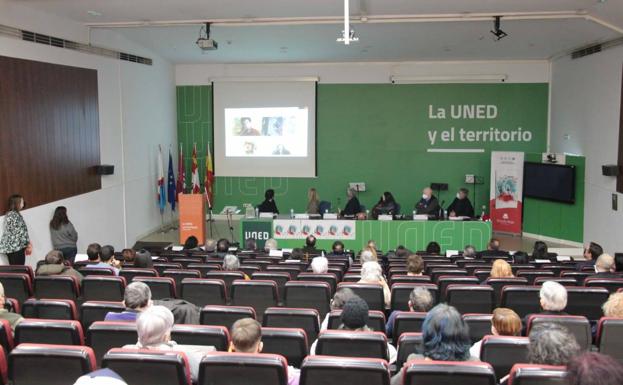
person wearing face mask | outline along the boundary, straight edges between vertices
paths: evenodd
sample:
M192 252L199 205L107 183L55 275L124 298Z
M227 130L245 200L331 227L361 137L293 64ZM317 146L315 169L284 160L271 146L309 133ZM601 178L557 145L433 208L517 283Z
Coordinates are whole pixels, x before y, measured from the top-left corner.
M5 216L4 229L0 243L0 253L6 253L10 265L24 265L26 255L30 255L32 248L30 241L26 224L20 212L24 209L25 205L22 195L15 194L10 197L8 203L8 210Z
M460 188L453 202L449 205L447 209L450 217L474 217L474 209L468 197L469 190L465 188Z
M423 189L422 199L417 203L415 208L417 215L427 215L430 217L437 218L439 215L440 206L437 198L433 195L433 191L429 186Z
M397 208L398 206L391 192L384 192L377 204L373 207L372 212L373 218L377 219L379 215L388 215L386 214L393 215L397 214Z

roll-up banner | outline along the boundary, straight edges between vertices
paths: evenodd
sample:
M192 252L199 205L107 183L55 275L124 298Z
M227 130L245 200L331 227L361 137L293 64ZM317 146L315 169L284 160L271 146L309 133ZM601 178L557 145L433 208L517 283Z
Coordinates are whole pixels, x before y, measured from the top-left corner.
M514 234L521 234L522 228L522 205L523 183L524 152L505 152L493 151L491 154L491 172L490 215L494 232L502 232Z

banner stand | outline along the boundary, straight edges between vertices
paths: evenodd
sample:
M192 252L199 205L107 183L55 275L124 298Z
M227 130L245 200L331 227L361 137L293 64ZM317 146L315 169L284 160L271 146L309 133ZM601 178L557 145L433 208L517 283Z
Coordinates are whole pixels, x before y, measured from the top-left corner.
M491 171L490 214L492 225L492 230L497 233L503 233L513 235L521 235L522 231L522 210L524 152L503 152L493 151L491 154Z
M197 239L199 245L203 245L206 239L205 234L206 221L205 206L205 198L203 194L178 194L179 204L179 224L180 244L184 244L187 238L194 235Z

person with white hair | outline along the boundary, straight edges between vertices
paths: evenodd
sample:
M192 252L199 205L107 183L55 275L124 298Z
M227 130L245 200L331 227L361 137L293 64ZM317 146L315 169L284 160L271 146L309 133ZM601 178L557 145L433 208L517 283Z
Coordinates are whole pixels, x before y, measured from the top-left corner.
M104 368L92 372L82 376L73 384L75 385L127 385L127 383L115 372L108 368Z
M313 273L320 274L324 274L328 272L328 260L327 258L323 256L319 256L312 259L311 266Z
M105 321L135 322L139 314L148 308L153 305L151 291L148 285L143 282L131 282L126 288L124 294L124 299L123 303L126 308L122 313L110 312L105 315Z
M361 252L360 257L360 262L363 264L367 262L376 262L379 260L378 259L371 250L367 249L365 249Z
M542 286L539 293L540 303L542 310L541 314L556 315L565 315L564 310L567 305L567 292L564 286L557 282L553 281L546 281Z
M596 274L589 277L594 278L621 278L621 275L616 273L616 267L615 258L610 255L606 253L602 253L597 259L594 266Z
M365 283L378 284L383 288L384 300L386 308L390 308L391 302L391 291L383 275L382 269L378 262L370 261L363 263L361 271L361 278L359 283Z
M226 254L223 260L222 269L224 271L236 271L236 272L240 271L240 262L237 256L236 256L232 254ZM250 280L249 276L246 274L244 274L244 279L246 280Z
M130 349L139 349L184 352L187 358L193 383L197 382L200 363L203 357L216 349L212 346L184 345L179 345L174 341L171 340L171 333L174 323L174 317L172 313L167 307L159 306L152 306L140 314L136 322L138 338L136 345L127 345L123 348Z
M265 252L269 252L272 250L277 250L278 248L278 244L276 240L272 238L269 239L265 241L264 248Z

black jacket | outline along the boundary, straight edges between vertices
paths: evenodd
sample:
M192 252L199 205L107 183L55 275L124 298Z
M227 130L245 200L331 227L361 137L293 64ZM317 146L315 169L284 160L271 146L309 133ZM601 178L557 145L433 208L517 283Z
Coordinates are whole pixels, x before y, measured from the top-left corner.
M342 215L354 216L354 215L358 214L361 210L361 206L359 201L357 197L354 196L350 199L349 199L343 211L342 210Z
M461 199L455 198L451 204L447 208L448 213L455 212L456 216L474 217L474 209L469 199L467 198Z
M257 207L259 212L262 213L272 213L279 214L279 211L274 200L265 200Z
M440 208L438 200L435 196L431 196L431 198L426 202L423 198L417 203L415 208L417 215L427 215L431 216L438 217Z

